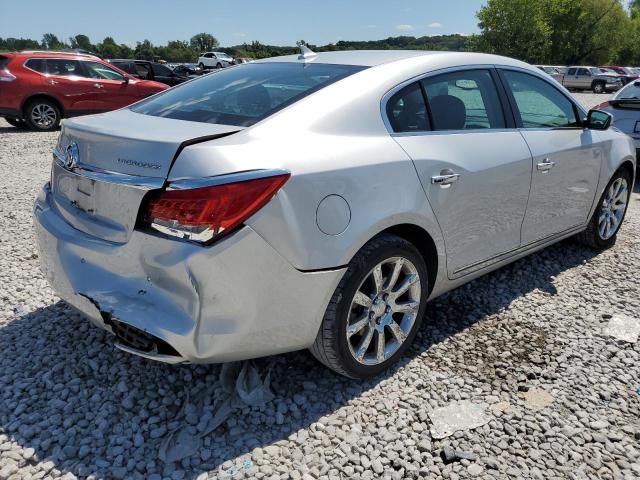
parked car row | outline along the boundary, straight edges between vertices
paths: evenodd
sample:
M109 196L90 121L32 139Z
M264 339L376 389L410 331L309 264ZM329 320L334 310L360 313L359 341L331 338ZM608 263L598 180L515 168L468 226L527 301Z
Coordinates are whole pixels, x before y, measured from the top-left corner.
M616 91L629 83L634 81L640 78L640 68L607 65L598 67L594 66L569 66L537 65L536 67L549 75L570 90L590 90L596 93L604 93Z
M24 51L0 54L0 116L5 117L9 124L19 128L26 127L36 130L47 131L57 128L62 118L72 117L83 114L104 112L120 108L169 88L166 84L151 80L137 78L112 64L92 55L69 52L37 51Z

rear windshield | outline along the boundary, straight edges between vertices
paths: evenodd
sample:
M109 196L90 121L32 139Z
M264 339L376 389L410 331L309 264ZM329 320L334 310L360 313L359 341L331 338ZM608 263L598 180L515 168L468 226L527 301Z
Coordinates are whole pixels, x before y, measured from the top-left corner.
M161 93L130 108L136 112L149 115L197 122L223 124L239 126L250 126L279 110L324 87L361 70L365 67L347 65L284 63L254 63L240 65L209 74Z
M8 63L9 61L8 57L0 56L0 69L4 69Z

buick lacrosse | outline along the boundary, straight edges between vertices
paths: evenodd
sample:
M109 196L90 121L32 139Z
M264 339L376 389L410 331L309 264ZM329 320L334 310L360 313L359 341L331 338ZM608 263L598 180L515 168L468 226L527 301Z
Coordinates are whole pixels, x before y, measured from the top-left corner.
M315 53L305 49L298 55L267 59L225 69L183 84L117 111L65 121L54 153L51 177L35 202L34 217L43 271L59 296L99 326L111 332L118 349L168 363L232 361L308 348L318 360L342 375L358 378L376 375L399 358L417 333L428 301L479 276L572 235L597 250L612 246L623 220L634 180L636 150L631 139L609 126L612 118L604 112L586 112L560 84L530 65L504 57L467 53L398 51L358 51Z

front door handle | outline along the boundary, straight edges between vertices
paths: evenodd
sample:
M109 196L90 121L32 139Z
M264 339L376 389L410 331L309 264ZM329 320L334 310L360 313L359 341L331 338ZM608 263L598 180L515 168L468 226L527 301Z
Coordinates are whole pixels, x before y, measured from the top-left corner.
M58 82L54 80L51 79L46 82L50 85L54 85L58 84Z
M452 183L456 182L460 178L460 174L455 173L449 169L443 169L439 175L433 176L431 178L431 183L435 185L439 185L444 188L448 188Z
M545 172L548 171L555 166L555 162L551 161L549 158L545 158L543 161L537 164L537 170Z
M94 87L99 88L97 89L101 89L105 87L103 85L98 83L94 83Z

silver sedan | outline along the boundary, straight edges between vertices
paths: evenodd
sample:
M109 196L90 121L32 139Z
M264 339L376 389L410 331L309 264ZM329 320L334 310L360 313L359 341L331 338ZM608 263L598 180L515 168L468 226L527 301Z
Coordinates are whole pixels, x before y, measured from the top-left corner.
M628 84L612 96L610 100L606 101L594 108L607 112L613 116L613 126L625 133L634 139L636 149L640 149L640 81L635 81Z
M391 51L312 52L306 49L300 55L274 58L236 66L196 79L118 111L65 121L54 154L51 178L35 202L34 215L42 269L58 294L98 326L113 333L116 346L125 351L168 363L232 361L307 348L324 364L342 374L359 379L377 374L397 360L415 337L429 300L503 265L572 235L596 249L612 247L625 214L636 168L633 140L609 127L611 116L599 111L585 112L566 90L533 66L504 57L467 53Z

